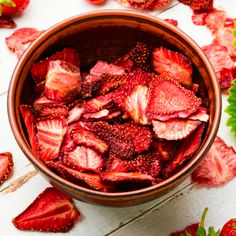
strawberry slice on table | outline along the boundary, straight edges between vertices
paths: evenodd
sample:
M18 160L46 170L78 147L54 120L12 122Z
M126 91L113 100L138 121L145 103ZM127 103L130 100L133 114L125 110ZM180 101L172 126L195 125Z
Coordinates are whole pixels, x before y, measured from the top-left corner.
M183 140L182 144L180 144L180 147L175 156L170 161L162 173L165 178L169 177L169 176L177 170L184 162L192 157L197 151L201 144L202 137L206 126L203 122L190 136Z
M159 76L153 77L149 84L150 95L149 96L149 101L146 110L146 115L148 119L153 120L159 120L163 121L168 120L172 118L185 118L196 111L199 107L201 103L201 99L195 96L194 92L183 87L175 80L170 76L166 74L162 74Z
M63 163L71 167L72 168L82 172L88 170L99 173L101 171L103 164L103 160L102 156L97 153L92 149L82 146L77 146L73 151L65 153L63 159Z
M177 81L182 84L187 86L191 86L192 84L192 64L190 60L185 56L181 53L169 50L169 49L162 47L158 48L153 49L152 57L152 67L156 72L160 74L162 73L166 73L170 75Z
M48 187L19 215L12 220L12 221L16 228L23 230L41 231L50 232L68 232L74 225L78 220L80 216L80 212L76 208L73 203L73 200L67 195L52 187Z
M0 28L15 28L16 26L16 24L11 17L7 16L0 16Z
M54 159L58 157L61 144L63 140L64 136L66 132L65 119L63 118L53 118L55 119L51 119L39 121L36 122L37 131L37 135L39 147L39 158L44 161L46 161Z
M0 185L6 180L9 178L12 173L13 169L14 163L13 164L12 154L8 152L4 152L6 153L0 153Z
M179 119L170 119L172 120L164 121L159 121L155 120L152 122L153 126L153 130L157 136L157 137L161 139L172 140L179 140L188 137L201 123L202 122L197 120Z
M213 0L180 0L178 1L186 5L187 5L193 10L199 12L204 12L213 10Z
M221 229L220 236L231 236L236 235L236 219L232 219L230 220L224 224L223 228Z
M5 39L6 43L7 46L9 50L17 55L18 59L19 59L30 44L31 43L41 35L44 31L40 31L34 28L22 28L18 29L13 33Z
M195 183L208 185L209 186L219 186L225 184L231 180L236 174L236 153L233 147L229 146L225 143L223 139L216 137L212 146L205 157L197 168L192 174L192 179Z
M50 161L46 162L46 165L54 170L60 175L64 178L70 181L74 182L78 184L86 185L86 187L89 187L93 189L105 192L109 192L113 187L112 185L108 185L102 182L102 181L99 174L93 173L83 173L68 167L58 162Z
M35 123L34 116L32 109L30 105L20 105L20 111L26 127L30 144L33 152L36 156L39 156L39 146L38 139L36 133Z
M78 95L80 90L81 85L81 81L80 70L79 68L73 65L60 60L55 60L57 61L50 61L49 63L47 75L46 74L45 93L46 97L58 101L70 101Z
M45 59L38 62L36 62L32 65L31 72L32 77L36 83L38 83L45 80L46 75L48 70L48 66L50 62L50 61L61 60L71 64L77 67L80 67L80 58L78 53L75 49L69 48L65 48L55 53L49 57Z
M71 131L70 135L71 135L73 141L78 145L84 145L84 146L92 148L96 150L100 153L104 153L108 150L109 146L106 142L99 138L100 137L96 135L95 136L96 132L92 132L81 126L82 125L77 124L75 128Z
M227 48L217 43L212 43L212 44L202 47L202 49L206 55L207 55L213 66L217 76L218 82L219 82L222 89L226 89L230 87L231 83L234 78L236 74L236 68ZM233 41L234 40L230 41L233 42Z

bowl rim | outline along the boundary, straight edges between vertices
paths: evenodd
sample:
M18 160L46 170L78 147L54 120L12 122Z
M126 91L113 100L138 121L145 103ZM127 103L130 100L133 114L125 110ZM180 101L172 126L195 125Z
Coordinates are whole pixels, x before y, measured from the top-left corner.
M219 127L221 115L221 97L220 88L218 84L214 70L209 60L196 42L189 36L180 29L155 16L153 16L143 13L130 10L98 10L77 15L63 20L49 28L36 39L26 50L18 62L12 75L8 90L7 105L8 117L13 134L19 146L25 155L43 174L64 186L67 188L71 188L87 194L99 197L115 198L120 197L138 196L143 194L147 194L150 192L164 189L168 186L171 187L178 179L182 179L187 172L191 172L206 154L213 142ZM212 128L202 147L194 157L182 168L178 172L167 179L155 185L136 190L124 192L102 192L77 185L63 178L56 174L42 163L37 157L35 157L29 146L25 141L20 134L15 116L15 109L12 103L12 98L14 98L16 86L15 79L20 77L20 69L22 64L26 64L29 57L37 48L44 41L51 37L55 33L70 25L72 25L81 20L97 17L102 17L115 16L128 16L134 18L141 19L158 24L172 31L176 34L181 35L181 38L187 42L197 53L204 63L212 79L213 89L215 92L215 109L214 118L212 124Z

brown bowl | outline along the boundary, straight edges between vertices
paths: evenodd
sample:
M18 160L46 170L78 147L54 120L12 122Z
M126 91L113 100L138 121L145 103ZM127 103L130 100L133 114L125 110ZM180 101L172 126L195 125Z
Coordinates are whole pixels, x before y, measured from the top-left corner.
M76 199L86 202L109 206L120 207L133 205L150 201L166 193L174 188L187 177L188 177L208 151L216 135L220 121L221 107L221 99L219 87L212 67L208 60L197 44L189 37L177 28L157 18L143 14L130 11L115 11L109 10L89 13L73 17L62 22L54 26L41 35L27 50L21 58L15 69L10 83L8 95L8 114L11 127L17 142L26 156L34 165L48 180L54 186L66 192ZM179 171L171 177L154 186L144 188L136 191L113 193L106 193L93 190L77 185L68 181L57 175L44 165L32 152L22 120L19 111L19 104L24 103L28 103L33 96L31 87L30 70L33 62L45 57L65 47L72 47L77 49L80 55L82 64L81 67L85 70L89 68L99 59L111 61L116 57L123 54L134 45L138 40L154 47L163 46L181 52L191 59L194 66L193 81L200 84L199 94L209 111L210 118L203 142L194 157Z

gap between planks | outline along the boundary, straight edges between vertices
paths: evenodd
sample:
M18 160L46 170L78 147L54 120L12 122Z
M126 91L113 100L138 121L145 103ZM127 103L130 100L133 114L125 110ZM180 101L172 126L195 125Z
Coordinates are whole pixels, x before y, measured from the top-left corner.
M120 223L120 225L119 226L103 236L105 236L114 235L112 234L127 226L138 219L147 214L153 210L157 207L165 203L170 201L176 197L182 194L187 190L190 190L194 187L194 184L192 182L181 189L177 191L165 199L159 202L153 206L144 211L140 214L130 220L126 221L128 222ZM188 192L190 191L186 191Z

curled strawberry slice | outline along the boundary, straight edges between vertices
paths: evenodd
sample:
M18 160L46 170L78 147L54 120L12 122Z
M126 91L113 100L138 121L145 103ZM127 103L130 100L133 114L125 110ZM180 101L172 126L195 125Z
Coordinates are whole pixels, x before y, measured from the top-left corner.
M14 28L16 27L16 23L13 21L12 17L8 16L0 16L0 28Z
M12 154L8 152L4 152L6 153L0 153L0 185L6 180L9 178L12 173L14 164L13 161Z

